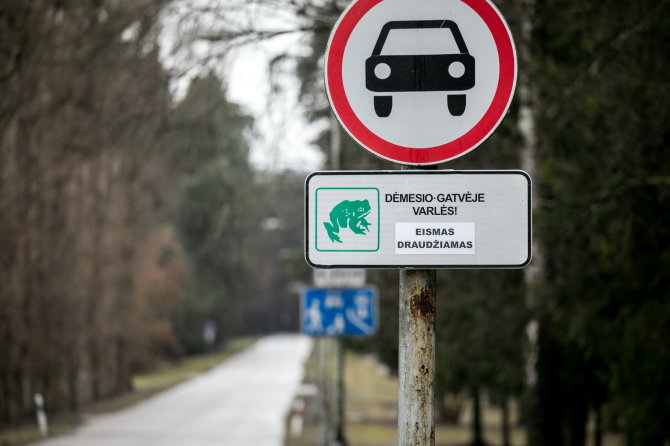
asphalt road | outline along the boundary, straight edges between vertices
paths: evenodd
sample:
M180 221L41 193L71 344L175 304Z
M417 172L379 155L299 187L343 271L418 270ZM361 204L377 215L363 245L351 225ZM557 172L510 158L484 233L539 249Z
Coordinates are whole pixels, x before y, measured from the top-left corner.
M274 335L260 340L249 348L207 373L199 376L127 409L111 414L92 417L75 433L38 443L39 446L265 446L282 446L284 433L284 417L302 379L304 362L311 347L311 340L301 335Z

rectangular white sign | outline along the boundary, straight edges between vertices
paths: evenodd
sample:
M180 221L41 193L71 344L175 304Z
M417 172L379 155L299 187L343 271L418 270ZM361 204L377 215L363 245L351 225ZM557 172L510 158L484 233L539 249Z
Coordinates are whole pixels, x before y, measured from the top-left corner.
M344 268L355 267L378 268L513 268L527 265L531 257L531 179L525 172L517 170L495 171L384 171L314 172L306 179L306 261L315 268Z
M315 287L322 288L361 288L365 286L366 282L366 273L364 269L313 269L313 279Z
M467 255L476 253L475 227L475 223L419 223L413 222L411 223L396 223L395 239L396 243L396 254L422 254L426 255L439 254Z

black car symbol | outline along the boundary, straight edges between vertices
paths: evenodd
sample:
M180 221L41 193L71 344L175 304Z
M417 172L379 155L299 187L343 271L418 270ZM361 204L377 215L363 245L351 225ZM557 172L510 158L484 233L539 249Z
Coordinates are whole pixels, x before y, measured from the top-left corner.
M465 91L475 86L475 59L469 53L459 29L455 22L448 20L424 20L422 21L391 21L383 26L371 56L365 61L366 86L368 90L379 93L429 91ZM443 54L416 54L408 55L382 54L389 32L396 29L449 29L459 52ZM448 109L452 115L459 116L464 113L466 105L466 94L449 94L447 99ZM386 117L390 115L392 107L392 95L375 95L374 100L375 113L380 117Z

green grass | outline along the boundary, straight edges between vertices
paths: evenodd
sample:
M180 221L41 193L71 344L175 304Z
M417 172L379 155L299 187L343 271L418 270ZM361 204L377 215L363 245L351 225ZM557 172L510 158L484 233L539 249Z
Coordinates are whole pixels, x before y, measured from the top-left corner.
M14 446L27 444L42 439L42 437L39 433L36 425L24 425L5 430L0 431L0 446ZM49 426L49 431L50 435L57 435L69 432L76 428L80 422L80 418L75 415L66 415L54 419L54 423Z
M397 420L396 415L398 382L396 377L380 373L380 368L370 359L350 352L347 356L346 370L347 416L349 420L346 427L346 434L350 446L389 446L397 444ZM461 446L469 444L471 437L470 420L472 416L471 408L467 407L459 424L455 425L440 424L436 425L436 446ZM484 437L488 445L497 446L502 444L500 420L501 414L498 408L484 404L483 416L484 428ZM520 427L513 426L511 434L513 446L525 446L525 431ZM603 442L604 446L623 446L620 437L612 434L605 434Z
M101 401L87 406L83 411L87 413L103 413L115 411L125 408L198 375L206 372L235 354L252 345L258 339L249 337L230 340L221 351L209 354L186 357L177 363L164 363L158 366L155 370L134 376L132 380L133 391L117 397Z
M356 354L348 353L346 357L346 369L345 374L347 411L350 417L375 420L395 426L395 415L397 403L398 383L396 378L382 375L376 365L371 359Z
M134 390L123 395L89 404L82 408L82 413L98 414L116 411L133 405L149 397L200 374L204 373L221 363L233 355L252 345L258 339L249 337L232 340L220 351L210 354L187 357L176 363L163 363L150 372L139 374L133 377L132 382ZM42 438L38 432L36 424L29 424L0 430L0 446L18 446L37 441ZM80 423L80 418L78 414L67 414L50 417L49 431L51 436L69 432L76 428Z

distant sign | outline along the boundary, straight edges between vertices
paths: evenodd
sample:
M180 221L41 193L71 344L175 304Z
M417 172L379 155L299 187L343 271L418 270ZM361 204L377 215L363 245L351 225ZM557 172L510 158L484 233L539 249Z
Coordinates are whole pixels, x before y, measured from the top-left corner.
M453 268L491 268L524 267L531 259L531 180L524 171L510 170L506 171L383 171L315 172L306 179L306 261L315 268L365 267L370 268L436 267Z
M319 288L360 288L366 285L366 273L364 269L313 269L313 275L314 285Z
M322 288L305 290L302 295L301 310L302 329L303 333L313 336L372 336L377 330L377 293L375 288L367 287L355 289L334 289Z
M494 4L487 0L424 0L417 2L402 0L358 0L350 3L333 28L326 52L325 84L332 109L343 126L358 143L379 157L402 164L423 165L441 163L465 154L479 145L490 136L505 116L512 100L517 78L517 61L512 35L504 19Z

